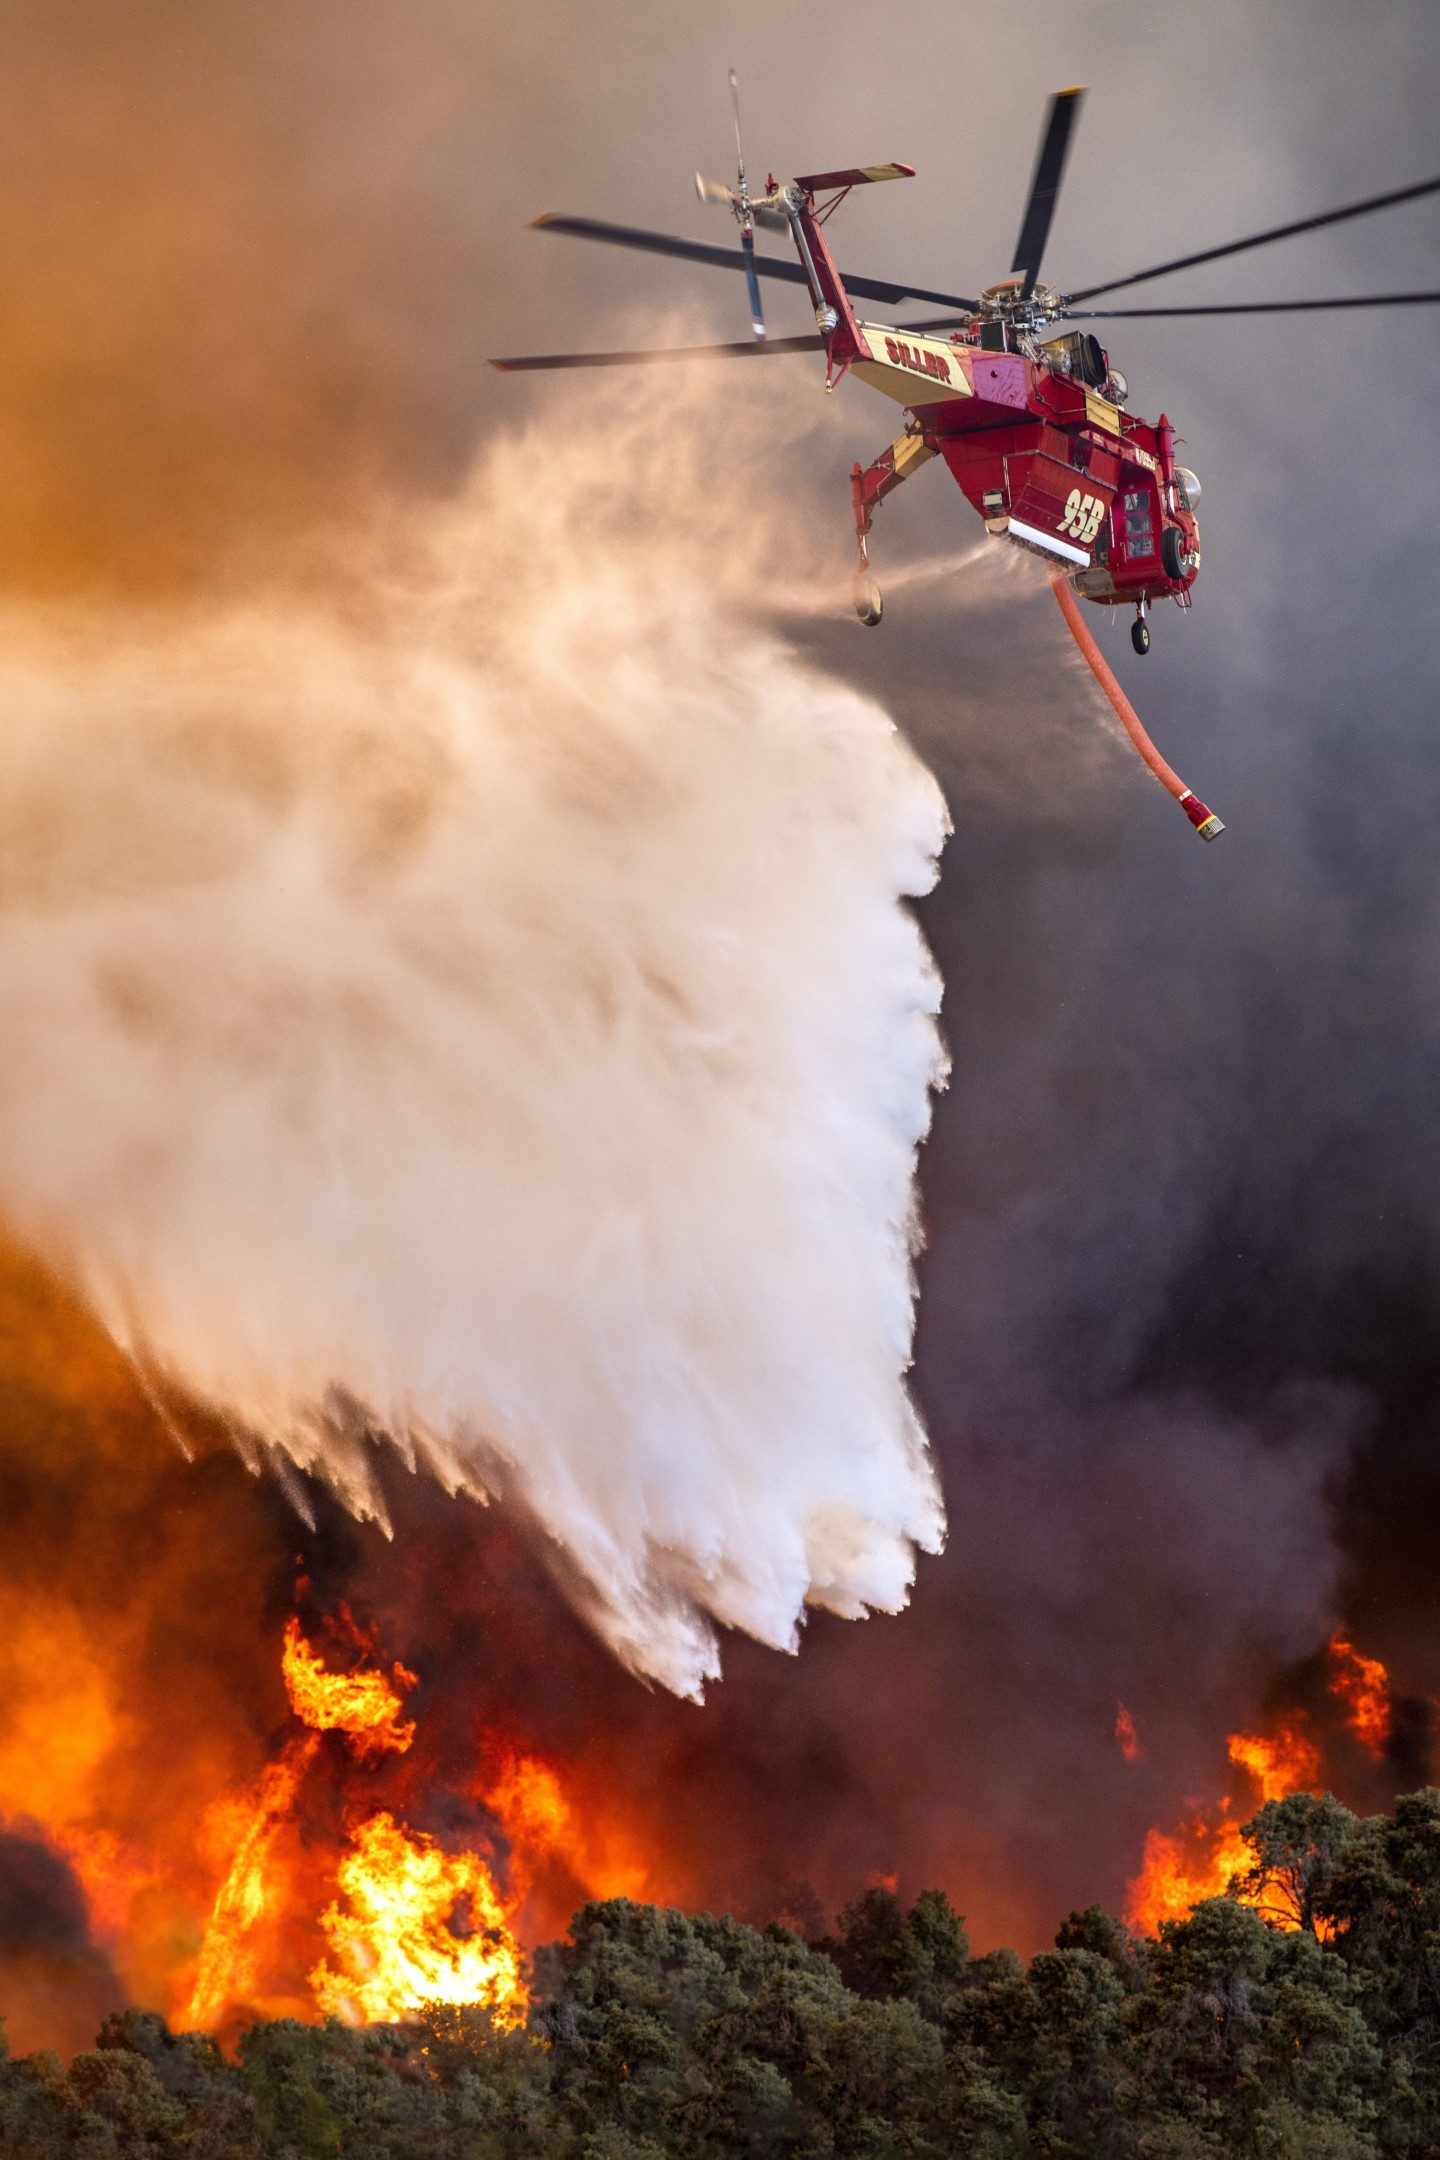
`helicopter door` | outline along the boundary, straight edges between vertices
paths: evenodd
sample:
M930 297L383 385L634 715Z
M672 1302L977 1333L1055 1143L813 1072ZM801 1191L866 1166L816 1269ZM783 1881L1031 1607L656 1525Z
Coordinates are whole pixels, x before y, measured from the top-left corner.
M1113 490L1092 470L1080 473L1072 465L1042 452L1012 455L1005 460L1010 500L1010 536L1061 560L1088 568L1110 511Z

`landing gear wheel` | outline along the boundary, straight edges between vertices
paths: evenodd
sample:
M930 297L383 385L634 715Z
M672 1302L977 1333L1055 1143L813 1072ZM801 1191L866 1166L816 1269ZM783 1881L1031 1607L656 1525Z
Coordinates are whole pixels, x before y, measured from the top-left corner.
M862 624L873 628L881 622L883 611L883 599L878 585L868 568L862 568L856 572L852 591L853 603L856 615Z
M1137 616L1131 627L1131 641L1136 654L1142 656L1150 650L1151 637L1148 625L1144 618Z
M1186 577L1186 543L1184 534L1178 526L1166 526L1162 534L1161 545L1161 559L1167 578L1180 583Z

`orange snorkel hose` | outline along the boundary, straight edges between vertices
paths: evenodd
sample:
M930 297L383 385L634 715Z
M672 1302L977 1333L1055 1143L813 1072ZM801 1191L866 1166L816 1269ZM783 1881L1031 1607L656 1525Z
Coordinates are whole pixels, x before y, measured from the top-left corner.
M1188 788L1158 752L1133 709L1098 646L1085 620L1066 573L1054 572L1051 578L1059 605L1077 645L1143 762L1164 788L1178 801L1203 840L1212 840L1225 829L1221 820Z

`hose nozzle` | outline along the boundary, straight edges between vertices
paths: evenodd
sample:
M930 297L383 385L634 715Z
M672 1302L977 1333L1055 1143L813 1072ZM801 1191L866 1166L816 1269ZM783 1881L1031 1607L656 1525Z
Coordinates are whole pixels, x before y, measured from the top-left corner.
M1225 829L1221 820L1187 787L1154 746L1083 619L1079 603L1065 572L1057 570L1051 576L1056 597L1079 651L1088 664L1116 716L1148 770L1179 803L1203 840L1212 841Z
M1207 841L1215 839L1225 828L1222 821L1191 791L1186 790L1179 798L1180 804L1201 838Z

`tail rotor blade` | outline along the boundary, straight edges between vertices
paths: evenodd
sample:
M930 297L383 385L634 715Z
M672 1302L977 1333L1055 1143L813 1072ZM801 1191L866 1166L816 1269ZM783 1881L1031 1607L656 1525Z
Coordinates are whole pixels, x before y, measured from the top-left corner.
M729 70L729 80L737 155L738 192L743 201L746 193L746 177L742 143L737 72L732 66Z
M753 230L748 222L741 232L741 247L746 277L753 333L756 339L762 339L767 335L757 272Z
M741 211L740 201L734 190L723 184L714 182L698 172L694 175L697 198L704 204L726 208L734 212ZM749 217L754 226L788 234L790 227L788 217L774 202L763 199L749 204Z
M697 171L694 176L697 196L702 203L723 206L729 208L735 206L736 198L734 191L726 185L712 181Z
M1084 86L1075 86L1052 95L1047 122L1042 138L1011 273L1024 273L1021 299L1028 301L1034 290L1048 236L1074 126L1084 94Z

